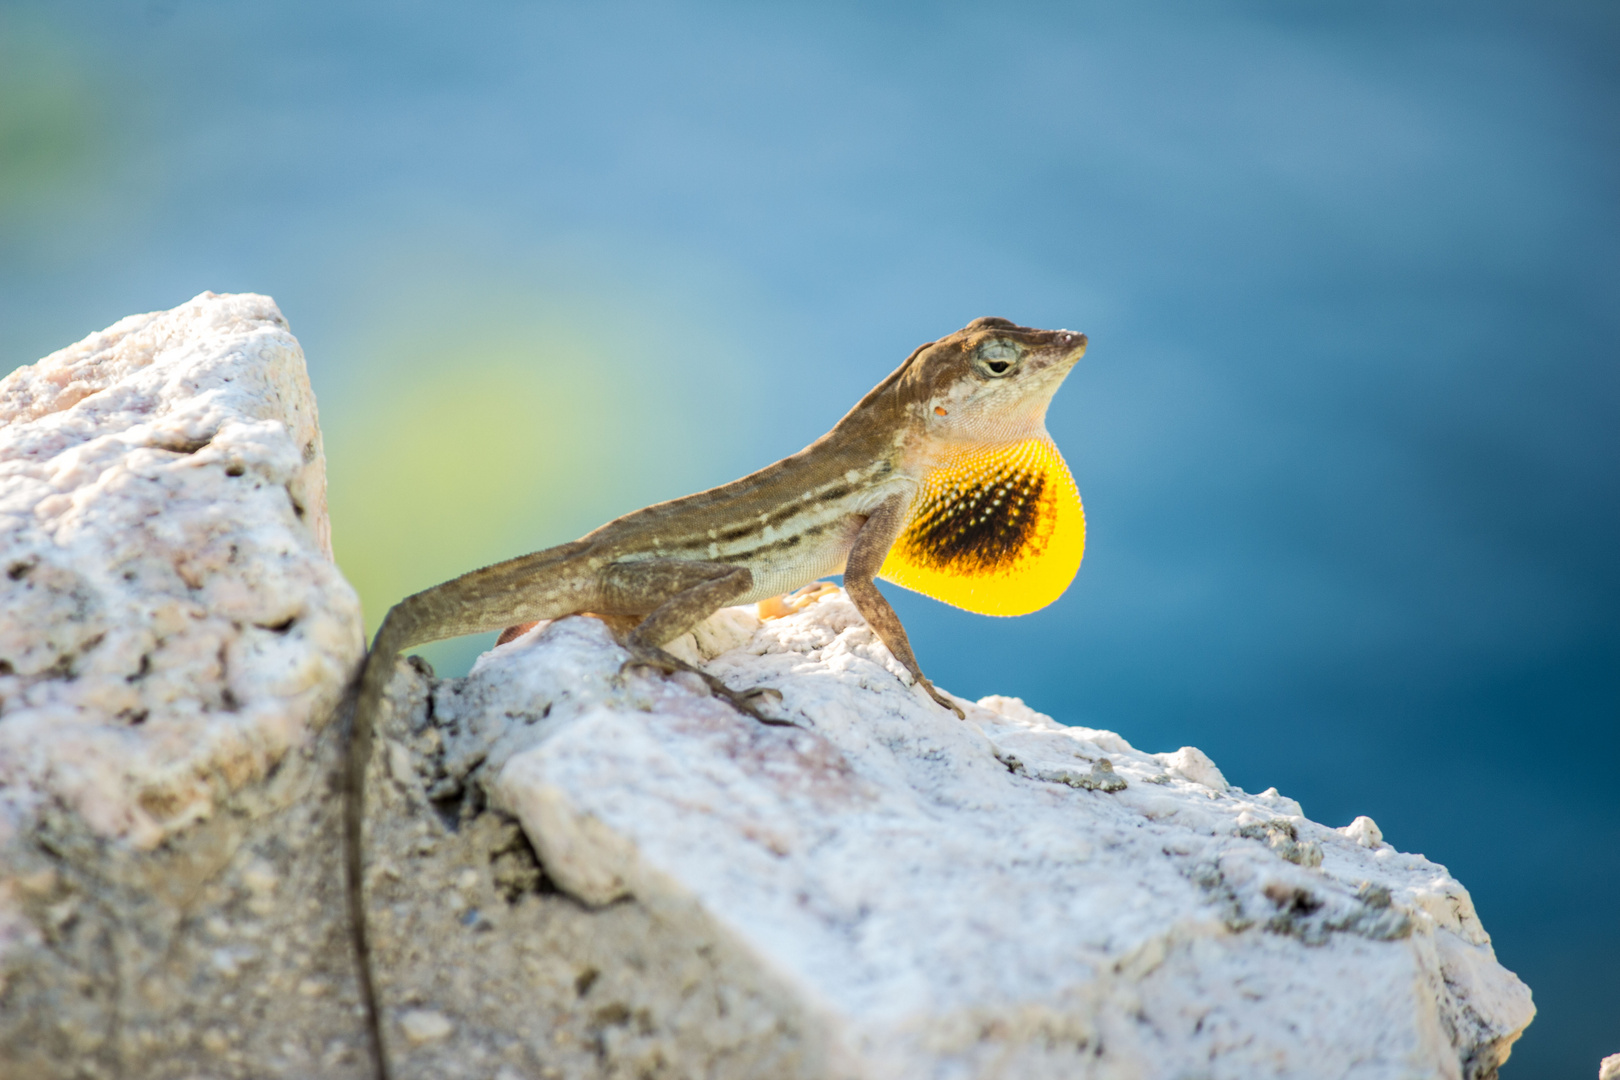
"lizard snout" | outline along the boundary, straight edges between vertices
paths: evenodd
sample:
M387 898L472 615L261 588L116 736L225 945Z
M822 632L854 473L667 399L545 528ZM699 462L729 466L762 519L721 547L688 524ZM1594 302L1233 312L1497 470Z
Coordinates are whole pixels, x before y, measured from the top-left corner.
M1067 330L1051 331L1045 350L1050 358L1049 362L1067 361L1071 363L1078 360L1085 352L1088 342L1087 336L1083 333Z

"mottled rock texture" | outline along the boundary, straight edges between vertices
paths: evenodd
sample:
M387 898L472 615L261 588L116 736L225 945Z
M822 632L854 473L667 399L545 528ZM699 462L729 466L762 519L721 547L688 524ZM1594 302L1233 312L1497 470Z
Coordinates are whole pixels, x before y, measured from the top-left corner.
M329 722L363 643L358 599L331 562L321 435L301 350L273 302L264 297L203 295L172 311L132 317L0 380L0 1075L135 1075L163 1049L220 1044L250 1021L229 989L297 937L248 941L230 930L233 908L285 906L305 917L314 866L272 865L242 848L243 837L275 814L320 814L312 734Z
M302 352L268 297L204 295L173 311L132 317L0 380L0 778L11 820L50 801L74 812L101 836L150 849L174 831L208 815L217 797L263 778L275 762L329 716L362 643L357 599L331 562L321 437Z
M1439 865L1392 849L1367 817L1336 830L1309 821L1286 796L1242 793L1196 748L1146 755L1112 732L1061 726L1008 697L966 703L963 723L920 694L836 591L768 623L729 608L671 647L739 687L772 686L794 728L765 727L738 715L689 677L619 671L625 655L600 621L575 617L542 626L483 657L467 679L436 680L421 662L401 663L371 765L367 892L389 1045L398 1077L537 1078L1338 1078L1490 1078L1533 1012L1526 988L1497 964L1465 890ZM0 383L0 554L6 568L0 694L0 1077L357 1077L368 1075L341 900L336 777L341 687L360 653L358 607L328 558L318 430L299 351L270 300L206 295L172 312L131 318Z
M882 1077L1490 1077L1533 1014L1527 989L1497 964L1465 889L1440 866L1385 845L1370 818L1336 830L1307 820L1293 799L1233 789L1199 750L1142 754L1115 733L1060 725L1008 697L967 704L964 724L914 690L841 593L797 613L762 625L744 610L726 610L676 647L738 687L773 686L796 730L753 725L683 681L617 673L624 655L603 625L587 617L554 622L484 656L468 678L435 684L420 675L391 727L378 781L400 805L433 804L445 821L478 822L491 808L517 818L538 851L547 887L601 912L644 911L664 949L697 948L709 965L628 973L645 941L605 950L608 928L537 958L561 985L530 1037L553 1030L553 1065L567 1075ZM382 939L383 995L408 1002L435 1000L457 1023L454 1037L407 1053L430 1075L483 1039L479 1001L438 998L410 955L427 934L419 923ZM481 920L521 918L556 898L501 903L490 892L503 873L492 867L460 916L476 939ZM406 903L419 876L408 863L377 867L380 891ZM586 990L568 1002L568 974Z

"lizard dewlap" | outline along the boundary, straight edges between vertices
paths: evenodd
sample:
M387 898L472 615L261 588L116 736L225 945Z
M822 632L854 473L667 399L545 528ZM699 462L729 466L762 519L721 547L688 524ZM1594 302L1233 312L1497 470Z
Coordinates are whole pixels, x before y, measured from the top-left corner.
M877 577L953 605L985 615L1015 616L1038 610L1057 599L1075 577L1084 552L1085 519L1076 484L1055 445L1046 437L983 449L948 460L925 477L907 526L888 554Z

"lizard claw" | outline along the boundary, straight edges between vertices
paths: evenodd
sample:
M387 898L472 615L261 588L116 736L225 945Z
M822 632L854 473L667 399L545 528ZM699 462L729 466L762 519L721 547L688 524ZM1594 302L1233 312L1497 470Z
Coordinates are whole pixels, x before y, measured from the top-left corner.
M953 712L959 720L965 720L965 714L956 702L936 688L931 681L925 678L920 678L919 682L935 702Z
M756 687L746 691L734 691L710 675L705 680L716 695L726 700L739 711L761 723L771 726L797 727L792 721L767 716L756 707L755 702L763 698L772 697L780 704L782 697L781 693L773 688L763 687Z
M714 696L721 698L739 712L767 726L798 726L791 721L770 717L761 712L755 703L763 698L774 697L778 703L783 699L780 691L769 687L757 687L742 691L734 690L713 675L660 650L636 650L620 667L621 676L636 667L648 667L667 675L686 671L698 677Z
M656 656L638 655L633 654L621 664L619 671L621 677L626 675L636 668L648 668L665 675L671 674L685 669L677 664L668 662Z

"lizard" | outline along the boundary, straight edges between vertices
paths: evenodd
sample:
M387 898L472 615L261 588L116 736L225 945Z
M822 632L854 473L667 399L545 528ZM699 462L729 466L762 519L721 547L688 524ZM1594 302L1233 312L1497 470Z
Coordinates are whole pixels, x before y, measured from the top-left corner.
M899 618L874 583L879 578L973 612L1006 616L1028 613L1057 600L1078 572L1084 549L1085 519L1076 484L1044 425L1049 403L1088 344L1084 333L1029 328L1001 318L979 318L949 336L922 344L822 437L799 452L731 483L629 513L572 542L484 567L407 597L387 611L349 695L354 707L345 748L343 830L348 912L375 1080L390 1077L365 922L361 841L365 773L372 754L374 722L401 652L417 644L505 628L503 642L544 620L591 613L608 620L629 656L623 666L691 672L741 713L769 725L790 723L760 711L761 691L738 692L662 648L725 605L764 601L835 573L870 628L929 698L962 719L963 710L924 676Z

